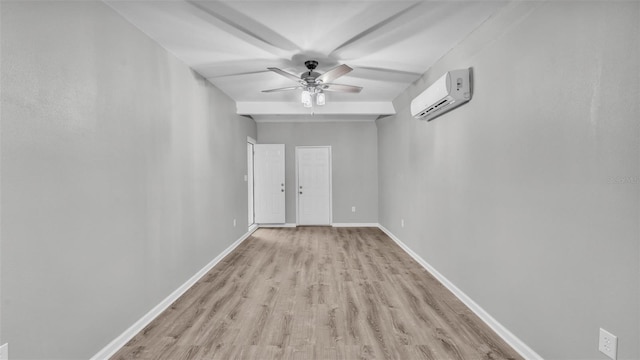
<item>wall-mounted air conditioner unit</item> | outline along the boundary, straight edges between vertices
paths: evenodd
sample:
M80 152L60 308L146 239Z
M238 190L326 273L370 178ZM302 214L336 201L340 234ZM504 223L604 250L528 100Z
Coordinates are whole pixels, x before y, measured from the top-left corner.
M471 98L470 75L470 69L462 69L447 72L411 102L411 113L415 118L429 121L442 114L470 100Z

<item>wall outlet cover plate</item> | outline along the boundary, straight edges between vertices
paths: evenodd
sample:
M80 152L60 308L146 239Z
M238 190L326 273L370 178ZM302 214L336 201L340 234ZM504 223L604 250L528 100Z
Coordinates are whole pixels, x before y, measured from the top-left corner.
M612 359L616 360L617 356L617 338L616 336L601 328L600 327L599 344L599 351L603 353Z
M0 347L0 360L8 360L8 343L6 343L2 345Z

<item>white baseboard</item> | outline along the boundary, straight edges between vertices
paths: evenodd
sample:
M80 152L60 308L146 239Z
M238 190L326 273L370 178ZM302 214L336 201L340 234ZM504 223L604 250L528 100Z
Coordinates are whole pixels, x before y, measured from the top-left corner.
M333 223L329 226L338 227L377 227L380 225L376 223ZM265 228L284 227L290 228L297 227L297 224L293 223L286 223L284 224L258 224L257 227Z
M289 228L293 228L297 226L296 224L292 223L285 223L283 224L258 224L257 226L260 228L275 228L280 227Z
M164 311L216 265L226 256L251 235L258 227L253 227L246 233L227 248L220 254L178 288L125 331L91 358L91 360L97 360L108 359L112 356L137 334L144 329L147 325Z
M387 229L378 223L378 227L385 233L409 255L429 272L459 299L494 331L508 344L522 356L526 359L535 360L542 360L543 358L501 324L444 276L401 241Z
M379 224L375 223L333 223L332 226L335 227L379 227Z

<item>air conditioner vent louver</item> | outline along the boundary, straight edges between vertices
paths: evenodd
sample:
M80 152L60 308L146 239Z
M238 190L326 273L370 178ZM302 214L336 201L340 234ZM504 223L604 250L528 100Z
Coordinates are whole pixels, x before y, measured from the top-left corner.
M470 100L471 97L469 69L449 71L445 74L411 102L411 114L416 118L424 120L431 120L440 115Z
M447 106L451 104L456 101L447 98L429 108L422 112L417 116L415 117L421 118L425 117L425 116L430 114L437 110L440 110Z

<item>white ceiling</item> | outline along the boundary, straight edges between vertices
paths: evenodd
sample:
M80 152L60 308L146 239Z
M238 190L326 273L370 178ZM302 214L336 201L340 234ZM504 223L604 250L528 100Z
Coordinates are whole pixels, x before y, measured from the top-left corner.
M239 113L272 120L276 116L302 118L313 112L327 118L373 118L394 112L391 101L424 73L433 64L506 3L506 1L328 1L324 0L252 1L200 1L180 0L162 1L140 0L104 0L116 11L236 101ZM327 93L327 103L324 107L304 108L300 102L300 90L262 94L261 90L298 85L293 81L266 69L275 66L296 75L305 71L304 60L318 60L317 72L322 73L340 64L347 64L355 70L333 82L364 87L360 93Z

